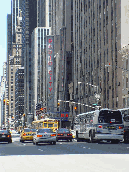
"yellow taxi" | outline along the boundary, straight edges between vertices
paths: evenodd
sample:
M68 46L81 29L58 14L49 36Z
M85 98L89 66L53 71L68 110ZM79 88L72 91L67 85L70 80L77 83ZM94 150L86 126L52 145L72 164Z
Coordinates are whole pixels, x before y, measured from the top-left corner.
M26 141L33 141L33 136L36 132L36 129L24 128L20 135L20 142L24 143L22 142Z

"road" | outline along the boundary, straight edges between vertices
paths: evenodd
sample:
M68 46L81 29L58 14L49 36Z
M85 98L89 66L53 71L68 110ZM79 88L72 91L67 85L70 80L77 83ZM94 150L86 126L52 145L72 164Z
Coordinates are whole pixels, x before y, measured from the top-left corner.
M44 143L37 146L35 144L34 146L32 142L25 142L23 143L19 142L19 137L15 137L14 139L13 137L13 142L10 144L4 143L0 143L0 156L17 155L50 155L77 154L129 154L129 144L119 143L120 144L103 143L92 143L82 142L78 142L75 140L72 142L61 141L59 142L55 145L46 144Z
M39 172L43 171L48 172L68 172L66 171L72 172L81 171L81 172L85 171L92 172L98 172L101 170L105 172L110 172L108 171L117 172L121 171L124 172L128 172L129 152L129 144L119 143L121 144L100 143L102 144L92 143L82 142L78 142L75 140L72 142L64 142L66 141L59 142L55 145L43 144L36 146L31 142L27 142L23 143L19 142L19 137L13 137L13 142L10 144L4 143L0 143L0 172L13 172L17 171L22 172L29 172L27 171L35 172Z

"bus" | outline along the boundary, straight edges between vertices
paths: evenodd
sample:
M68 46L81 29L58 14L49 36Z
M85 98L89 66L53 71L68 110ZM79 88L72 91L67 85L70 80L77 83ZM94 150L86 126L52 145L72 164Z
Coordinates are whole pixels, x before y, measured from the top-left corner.
M102 110L97 110L81 114L77 115L76 124L78 126L78 130L76 130L76 134L77 142L81 141L98 142L105 140L105 141L109 141L112 143L118 143L124 139L124 128L122 116L120 111L118 110L104 109L100 109Z
M45 128L50 128L54 131L52 132L57 132L55 131L59 128L59 124L58 120L54 119L45 118L47 119L43 119L37 120L32 122L32 128L36 129Z
M124 126L124 141L125 143L129 143L129 108L122 108L124 109L119 109L119 112L120 110L122 115Z

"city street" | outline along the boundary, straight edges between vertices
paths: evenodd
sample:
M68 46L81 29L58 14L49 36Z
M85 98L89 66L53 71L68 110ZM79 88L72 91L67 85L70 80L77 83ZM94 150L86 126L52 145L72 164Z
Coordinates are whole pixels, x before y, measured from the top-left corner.
M19 143L19 137L13 137L13 142L10 144L4 143L0 143L0 171L3 172L16 171L23 172L21 171L28 172L28 171L35 172L41 172L42 170L46 172L68 172L66 171L73 172L79 171L84 172L84 171L93 172L97 172L101 170L105 172L110 172L108 171L117 172L121 171L124 172L128 171L129 151L129 144L122 143L118 144L101 143L101 144L94 143L78 142L75 140L72 142L64 142L66 141L59 142L55 145L43 144L36 146L31 142Z
M19 137L14 137L13 140L14 141L10 144L4 143L0 143L0 156L17 155L54 155L73 154L129 154L129 144L120 143L118 144L102 143L92 143L82 142L78 142L75 140L72 142L60 141L59 143L58 141L56 145L43 144L39 144L38 146L32 144L34 143L30 142L25 142L23 143L19 142Z

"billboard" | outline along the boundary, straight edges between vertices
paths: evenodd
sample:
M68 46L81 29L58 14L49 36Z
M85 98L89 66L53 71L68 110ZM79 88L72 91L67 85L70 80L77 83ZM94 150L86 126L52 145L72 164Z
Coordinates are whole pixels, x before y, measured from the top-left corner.
M46 62L47 78L47 112L54 112L54 36L46 36L46 60L47 64Z

